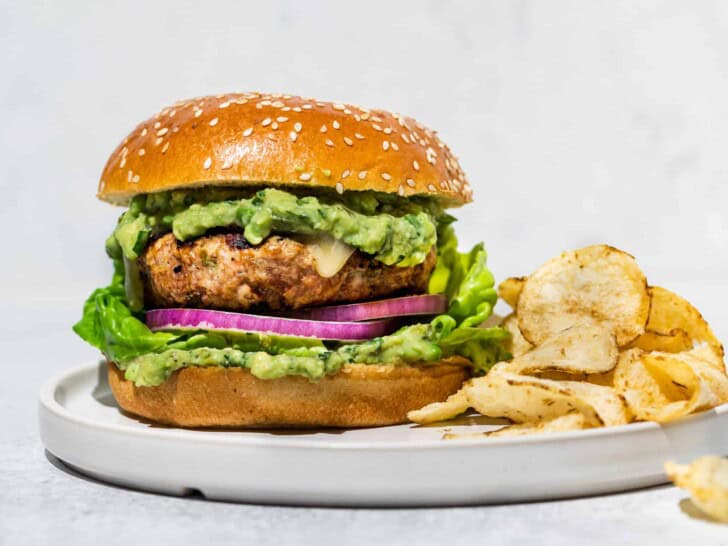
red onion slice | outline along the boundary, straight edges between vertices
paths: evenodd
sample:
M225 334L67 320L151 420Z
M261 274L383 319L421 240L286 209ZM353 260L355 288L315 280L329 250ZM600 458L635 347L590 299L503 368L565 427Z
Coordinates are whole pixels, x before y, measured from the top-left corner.
M310 320L354 322L393 317L424 315L434 315L446 312L448 307L448 300L446 296L439 294L435 295L424 295L393 298L362 303L314 308L291 313L293 317Z
M386 319L367 322L337 322L304 320L200 309L157 309L146 312L146 322L151 330L183 330L195 329L252 332L315 338L325 340L353 341L370 339L391 333L400 325L397 319Z

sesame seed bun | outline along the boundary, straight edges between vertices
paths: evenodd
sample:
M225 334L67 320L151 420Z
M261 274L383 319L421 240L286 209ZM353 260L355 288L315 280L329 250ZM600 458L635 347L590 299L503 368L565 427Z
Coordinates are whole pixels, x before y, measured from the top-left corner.
M119 406L125 411L159 423L182 427L360 427L389 425L407 422L407 413L433 402L444 400L459 389L469 373L463 358L452 358L428 366L347 365L338 373L313 383L304 377L288 376L279 379L265 380L254 377L246 368L190 367L174 372L167 381L157 387L135 387L113 363L108 364L109 382Z
M286 95L248 93L211 96L178 102L138 125L115 150L106 164L98 188L98 198L116 204L126 204L134 195L167 190L208 186L311 186L332 188L341 193L345 191L372 190L405 196L433 194L449 206L458 206L471 201L471 189L457 160L434 132L410 118L383 111Z

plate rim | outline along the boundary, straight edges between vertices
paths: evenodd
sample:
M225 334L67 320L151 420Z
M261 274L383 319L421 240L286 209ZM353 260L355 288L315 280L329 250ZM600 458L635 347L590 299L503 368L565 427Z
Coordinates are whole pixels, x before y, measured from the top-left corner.
M728 413L728 403L664 424L653 422L641 422L615 426L528 436L511 437L455 438L451 439L423 440L417 442L396 440L374 443L370 441L358 441L336 442L320 438L315 439L300 437L294 440L264 434L271 429L230 429L205 430L168 427L136 429L123 424L103 422L73 413L57 400L55 395L59 387L73 378L98 370L101 361L90 361L55 374L41 386L38 398L40 408L63 420L96 430L134 436L142 436L159 440L175 440L194 441L216 445L243 444L247 446L294 448L312 450L336 450L381 451L410 449L423 450L442 450L454 447L477 449L488 447L556 443L566 441L589 441L597 438L654 432L707 418L714 414ZM340 430L364 430L388 427L363 427L359 429L345 429ZM251 435L260 431L260 436ZM247 435L236 434L243 432Z

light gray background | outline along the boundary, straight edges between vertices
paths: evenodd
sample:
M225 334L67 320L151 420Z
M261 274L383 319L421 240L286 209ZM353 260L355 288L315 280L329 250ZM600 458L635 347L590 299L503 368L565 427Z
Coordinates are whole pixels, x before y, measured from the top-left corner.
M12 2L0 0L0 230L3 248L0 272L0 336L5 374L0 384L0 543L78 540L103 532L111 543L127 544L148 532L196 539L265 536L273 543L279 532L285 542L326 536L378 540L447 540L457 543L489 537L492 541L528 544L535 535L548 545L566 536L583 541L582 527L606 527L601 542L648 541L660 529L662 544L702 535L704 545L725 534L725 529L686 517L677 506L682 494L672 489L573 502L444 511L373 512L278 510L186 502L109 489L75 480L46 462L36 435L35 398L39 384L53 373L96 355L69 332L87 292L108 281L110 270L102 245L120 211L95 201L96 182L108 154L136 123L177 98L236 90L288 92L402 111L437 129L461 159L475 189L476 203L457 212L463 244L485 239L497 277L526 273L562 249L606 241L635 253L651 281L678 288L702 308L721 333L728 332L728 315L725 311L728 237L726 143L728 139L728 2L634 1L347 2L241 1L217 2Z

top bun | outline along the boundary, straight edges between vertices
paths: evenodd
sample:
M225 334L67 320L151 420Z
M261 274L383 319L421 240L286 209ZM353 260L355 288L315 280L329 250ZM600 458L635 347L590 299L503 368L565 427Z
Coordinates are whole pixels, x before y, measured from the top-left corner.
M439 197L447 206L457 206L471 201L471 189L457 160L434 132L410 118L380 110L370 110L352 105L326 102L287 95L246 93L210 96L178 102L137 126L114 151L104 169L98 188L98 198L117 204L125 204L137 194L212 186L308 186L333 188L340 193L347 191L372 190L405 196L428 195Z

